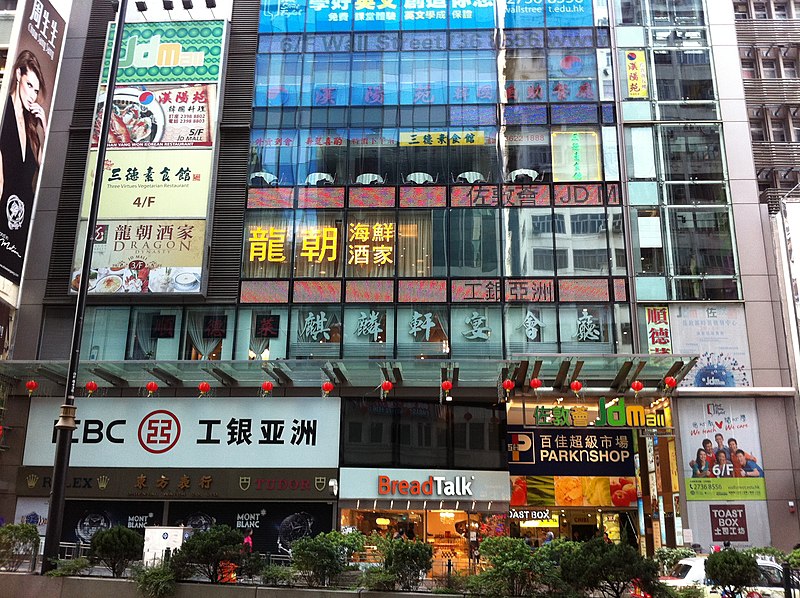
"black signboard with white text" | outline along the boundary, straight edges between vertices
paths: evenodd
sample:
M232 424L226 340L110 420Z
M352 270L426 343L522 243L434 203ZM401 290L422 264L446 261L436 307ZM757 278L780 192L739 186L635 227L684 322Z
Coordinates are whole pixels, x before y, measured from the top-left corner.
M623 429L578 429L564 428L532 429L519 426L509 426L507 432L508 462L510 475L628 476L634 474L634 448L632 431Z

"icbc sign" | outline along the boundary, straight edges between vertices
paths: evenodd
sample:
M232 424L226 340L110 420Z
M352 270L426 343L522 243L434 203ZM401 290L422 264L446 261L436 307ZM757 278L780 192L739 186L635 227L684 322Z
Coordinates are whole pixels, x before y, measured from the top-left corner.
M180 436L181 428L178 418L171 412L164 410L158 410L150 413L143 418L138 429L138 437L140 445L147 451L151 453L158 454L165 453L175 446Z

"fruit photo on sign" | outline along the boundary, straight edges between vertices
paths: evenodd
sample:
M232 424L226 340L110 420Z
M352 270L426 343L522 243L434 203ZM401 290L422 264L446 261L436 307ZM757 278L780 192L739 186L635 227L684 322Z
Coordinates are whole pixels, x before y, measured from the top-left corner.
M510 506L525 506L527 503L527 482L525 476L511 476L510 480L511 484L511 495Z
M636 487L635 478L631 477L611 477L610 483L611 500L614 506L625 507L635 505L638 497Z

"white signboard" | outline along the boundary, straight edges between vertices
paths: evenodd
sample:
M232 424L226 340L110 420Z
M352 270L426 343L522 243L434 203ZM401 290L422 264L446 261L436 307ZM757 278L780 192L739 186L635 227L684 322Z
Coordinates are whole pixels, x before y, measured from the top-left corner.
M340 499L395 499L400 498L414 500L455 500L510 501L510 489L508 473L502 471L438 470L365 468L341 468L340 473Z
M699 356L698 361L681 385L710 388L751 386L752 377L744 307L740 305L708 303L670 306L669 317L672 339L672 351L677 354L695 354Z
M229 468L258 466L264 468L281 467L338 467L339 453L340 402L338 398L303 398L147 399L141 398L77 399L77 428L74 433L70 465L76 467L117 467L124 462L141 467L220 467ZM54 458L54 424L59 411L60 399L43 398L32 400L23 463L27 466L52 466Z

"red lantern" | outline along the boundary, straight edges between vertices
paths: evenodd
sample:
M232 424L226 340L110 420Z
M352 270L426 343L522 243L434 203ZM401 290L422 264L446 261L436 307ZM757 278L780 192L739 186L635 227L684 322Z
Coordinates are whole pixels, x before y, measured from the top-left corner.
M328 395L334 388L334 384L330 381L326 381L322 384L322 388L324 396L328 396Z
M26 382L26 388L28 392L28 396L31 397L34 392L38 389L39 385L37 381L35 380L30 380Z
M444 392L447 393L451 390L453 386L452 382L448 380L444 380L441 384L441 387Z
M508 392L512 390L515 386L515 384L512 380L508 379L506 379L502 382L502 386L504 390Z
M273 382L269 381L264 381L261 386L262 392L265 396L269 396L269 395L272 391L274 387L274 386Z
M157 392L159 387L157 383L153 381L149 381L146 386L146 390L148 391L148 396L153 396L154 393Z
M207 381L203 381L199 383L198 388L199 391L201 396L205 396L210 390L210 385Z
M571 382L570 387L572 391L576 393L576 394L580 392L583 386L581 382L577 380Z
M643 388L644 386L642 382L638 380L634 380L631 384L631 388L635 393L639 393Z
M677 385L677 381L674 377L670 376L668 376L664 378L664 382L665 386L671 389L674 389Z
M85 384L85 387L90 398L98 389L98 384L94 381L90 381Z
M537 378L532 378L529 383L531 388L535 390L536 390L542 387L543 383L541 379Z
M392 382L388 380L384 380L381 385L382 390L386 393L390 392L393 388L393 384Z

